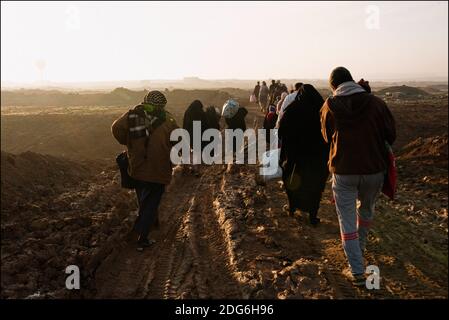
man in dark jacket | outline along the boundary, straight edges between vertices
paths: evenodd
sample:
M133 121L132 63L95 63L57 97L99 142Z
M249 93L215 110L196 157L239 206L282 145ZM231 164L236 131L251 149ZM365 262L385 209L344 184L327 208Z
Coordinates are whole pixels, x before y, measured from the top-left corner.
M254 94L256 99L256 103L259 103L259 99L260 85L260 81L258 81L254 89L253 94Z
M270 86L269 87L269 104L274 104L275 98L275 92L277 88L277 84L275 80L273 79Z
M363 253L369 228L373 220L375 201L383 185L385 172L387 168L387 154L386 143L392 145L396 138L395 121L390 111L384 101L368 92L361 86L354 81L350 73L346 68L338 67L332 71L329 80L330 85L334 95L326 100L321 110L321 119L322 133L325 141L330 143L329 169L333 176L332 188L339 220L343 247L349 262L351 273L347 275L352 279L354 285L361 286L365 284ZM360 207L356 207L357 198L360 202Z

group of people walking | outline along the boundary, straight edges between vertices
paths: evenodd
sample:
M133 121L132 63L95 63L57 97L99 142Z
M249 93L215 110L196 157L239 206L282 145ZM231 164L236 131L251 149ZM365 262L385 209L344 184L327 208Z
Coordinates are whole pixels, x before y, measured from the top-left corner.
M355 82L347 68L339 67L330 73L329 82L333 95L325 100L311 84L296 83L291 93L280 81L273 81L269 88L264 81L253 90L261 109L266 115L264 127L278 128L278 136L281 147L280 154L280 163L283 172L282 177L288 200L285 210L292 216L297 209L308 213L311 225L319 225L318 213L321 199L328 177L332 174L332 188L344 251L349 262L351 279L354 285L365 285L364 253L368 231L373 222L375 202L381 190L387 166L387 153L386 144L392 145L396 137L394 118L384 101L370 93L369 83L364 81ZM158 206L166 184L170 182L171 175L170 148L170 134L177 126L171 115L165 110L166 98L160 91L152 91L145 97L144 102L135 108L143 110L146 118L140 123L130 121L130 110L113 123L112 132L118 142L127 146L130 176L139 181L136 191L139 202L139 215L134 226L139 251L152 243L148 238L150 228L157 219ZM192 121L201 121L203 130L220 127L219 118L223 115L228 128L246 130L245 117L248 111L233 100L228 100L221 114L213 105L205 109L199 100L195 100L187 109L184 115L183 126L192 137ZM141 128L147 128L138 139L133 137ZM148 129L146 123L159 124ZM358 199L361 205L356 205Z
M289 94L282 92L276 106L270 106L266 113L264 126L267 130L276 126L281 147L280 158L283 173L282 178L289 203L283 208L291 215L297 210L309 213L310 224L317 225L320 221L318 213L321 198L330 172L332 176L332 191L341 232L343 247L350 266L350 275L355 285L365 285L363 255L366 245L368 231L373 222L375 202L382 188L388 164L388 147L394 143L396 136L395 121L389 109L383 100L371 94L371 89L368 82L361 79L357 84L353 79L351 74L345 67L339 67L333 70L329 78L329 83L333 95L324 101L321 95L311 84L295 83L295 91Z
M267 112L268 106L276 104L280 99L283 93L289 94L288 89L286 85L280 82L280 80L272 80L269 88L264 80L261 86L259 80L253 90L253 95L255 99L256 103L258 103L262 112Z

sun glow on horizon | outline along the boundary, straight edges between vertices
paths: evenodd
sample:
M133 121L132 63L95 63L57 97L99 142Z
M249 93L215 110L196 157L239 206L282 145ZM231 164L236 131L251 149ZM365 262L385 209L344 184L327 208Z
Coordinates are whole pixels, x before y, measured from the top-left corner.
M1 81L28 82L44 81L63 82L153 79L180 79L191 76L207 79L254 79L289 78L325 79L332 68L338 65L344 65L354 72L375 79L409 77L447 77L448 61L448 2L415 2L411 3L361 2L340 3L328 2L311 3L281 2L153 2L149 3L133 2L86 3L70 2L23 2L17 3L1 2Z

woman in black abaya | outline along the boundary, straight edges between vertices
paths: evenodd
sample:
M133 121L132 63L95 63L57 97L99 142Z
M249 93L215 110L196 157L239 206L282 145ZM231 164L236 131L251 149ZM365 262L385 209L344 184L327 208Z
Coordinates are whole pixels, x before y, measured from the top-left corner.
M299 92L295 100L287 108L281 120L278 133L282 143L281 150L281 162L283 170L283 180L289 202L287 210L292 215L297 209L309 213L310 221L312 225L318 224L320 220L317 216L321 198L327 178L329 174L327 165L329 153L329 147L324 141L321 133L320 114L320 110L324 102L323 99L316 89L311 84L305 84Z

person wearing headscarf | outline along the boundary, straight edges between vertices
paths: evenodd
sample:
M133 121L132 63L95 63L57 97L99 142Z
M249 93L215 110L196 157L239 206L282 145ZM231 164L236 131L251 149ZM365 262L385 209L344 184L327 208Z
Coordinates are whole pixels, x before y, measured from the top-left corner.
M284 101L288 95L288 92L282 92L280 99L277 103L276 108L276 113L279 114L282 106L284 102Z
M248 113L247 109L242 106L238 106L238 107L235 114L230 117L225 117L225 121L228 129L233 129L233 130L237 129L241 129L243 131L247 130L246 129L246 125L245 118Z
M291 216L297 210L308 212L311 225L317 225L321 220L317 217L321 198L329 172L327 165L329 153L329 146L324 140L321 134L320 111L324 101L318 91L311 84L305 84L300 90L295 99L286 109L279 125L279 137L281 140L281 152L280 159L283 169L283 178L284 185L288 198L288 204L285 208Z
M274 106L270 106L266 115L265 116L263 125L263 129L267 130L266 135L266 141L268 145L270 142L270 129L274 129L276 124L277 118L276 108Z
M281 106L279 110L278 108L278 116L276 126L276 128L278 128L283 115L285 110L295 99L299 91L303 84L304 83L299 82L294 84L296 85L294 86L295 90L291 93L284 98Z
M207 121L206 114L203 108L203 104L198 100L194 100L185 111L183 119L183 128L188 131L190 138L190 145L193 149L193 139L194 141L193 132L193 127L194 121L199 121L201 124L201 137L203 132L207 129Z
M246 129L246 123L245 118L248 113L247 109L242 106L240 106L238 102L233 99L228 99L225 103L223 107L222 114L225 119L226 124L228 129L236 130L241 129L244 133ZM239 147L237 144L235 137L232 143L233 152L236 152Z
M126 157L129 163L128 174L133 179L139 207L138 216L134 224L133 231L137 238L137 250L142 251L156 241L148 239L151 228L158 226L158 208L166 186L170 183L172 176L172 163L170 159L170 154L172 146L170 139L171 132L178 127L173 117L165 109L167 101L163 93L156 91L150 91L145 97L143 102L123 115L112 124L111 130L114 137L119 143L127 147Z
M214 106L209 106L206 110L205 112L206 116L206 128L209 129L213 128L214 129L220 130L220 122L219 124L220 118L220 113L219 109Z
M188 132L190 139L190 147L191 151L190 156L193 162L193 165L189 167L191 173L198 177L200 174L199 168L196 164L201 161L201 155L194 151L194 139L200 139L201 143L201 153L207 142L202 140L202 136L205 130L207 130L208 122L207 118L206 113L203 108L203 103L199 100L194 100L185 111L183 119L183 128ZM194 129L193 131L195 121L200 122L201 129L199 132L200 136L195 138L194 133Z

